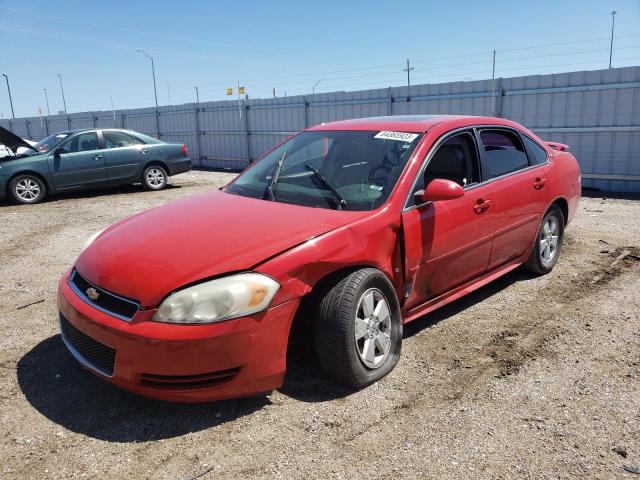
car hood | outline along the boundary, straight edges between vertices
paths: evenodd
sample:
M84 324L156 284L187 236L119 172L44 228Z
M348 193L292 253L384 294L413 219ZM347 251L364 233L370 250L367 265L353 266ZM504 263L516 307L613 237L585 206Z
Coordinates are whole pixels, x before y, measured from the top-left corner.
M83 277L101 288L138 301L144 307L156 306L170 292L197 281L231 272L247 270L269 258L324 233L366 216L369 212L338 211L300 206L255 199L218 191L213 191L173 202L130 217L106 229L77 259L76 268Z
M26 141L16 135L10 131L0 126L0 144L2 144L9 148L15 155L19 147L24 147L35 152L40 153L40 152Z

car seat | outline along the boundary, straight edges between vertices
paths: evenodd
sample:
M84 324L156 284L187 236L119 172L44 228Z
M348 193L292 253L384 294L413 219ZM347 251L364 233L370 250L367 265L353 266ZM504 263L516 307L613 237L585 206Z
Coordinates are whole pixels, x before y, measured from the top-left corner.
M464 187L468 182L470 173L467 157L461 144L443 144L437 151L428 164L424 175L425 187L432 180L436 178L450 180L455 182Z

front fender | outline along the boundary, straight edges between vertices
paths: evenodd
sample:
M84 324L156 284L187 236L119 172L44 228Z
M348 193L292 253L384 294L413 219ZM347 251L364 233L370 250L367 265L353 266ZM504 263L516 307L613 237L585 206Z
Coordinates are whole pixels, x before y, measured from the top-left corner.
M277 305L308 294L318 282L337 271L357 267L373 267L383 272L393 284L399 299L401 297L403 279L400 240L400 216L394 221L387 212L381 212L326 233L303 243L257 266L254 270L276 278L282 285L272 304Z

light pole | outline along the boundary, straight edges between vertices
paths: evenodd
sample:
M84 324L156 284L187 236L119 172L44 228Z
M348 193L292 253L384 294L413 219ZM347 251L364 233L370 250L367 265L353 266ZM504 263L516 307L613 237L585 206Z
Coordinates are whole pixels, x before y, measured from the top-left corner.
M618 12L614 10L610 12L610 13L612 17L611 36L610 45L609 68L610 70L612 67L612 52L613 44L614 32L615 20L615 16Z
M495 116L496 105L495 86L495 76L496 54L496 50L493 50L492 71L492 97L491 116Z
M317 87L320 82L326 80L322 78L320 79L316 82L312 88L312 94L316 93L315 92L316 87Z
M63 103L63 104L65 115L69 112L67 112L66 102L62 81L61 74L57 74L58 78L59 76L59 81L62 95Z
M12 115L12 118L15 119L14 109L13 106L10 88L9 84L8 77L7 75L3 73L2 76L6 78L5 79L7 87L10 103Z
M47 89L45 88L43 88L46 102L47 110L49 116L51 115L50 110L48 99Z
M116 118L114 106L113 98L114 97L110 96L112 110L112 114L114 127L116 126Z
M158 107L157 93L156 82L154 60L152 56L148 54L145 50L141 49L136 50L140 52L145 55L145 57L149 59L151 63L153 80L154 92L156 110Z
M199 101L199 91L197 86L193 87L195 88L196 94L196 102L197 104L201 103Z

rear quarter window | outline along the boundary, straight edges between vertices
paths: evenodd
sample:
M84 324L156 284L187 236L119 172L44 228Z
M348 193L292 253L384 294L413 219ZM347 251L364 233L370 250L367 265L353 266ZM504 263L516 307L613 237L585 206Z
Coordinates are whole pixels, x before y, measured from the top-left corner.
M533 165L537 165L547 163L548 159L547 153L545 149L541 147L538 143L528 137L523 135L522 137L525 144L530 155L530 160Z
M487 165L489 177L494 178L514 172L529 166L528 159L523 145L518 135L513 132L505 130L495 130L487 129L480 132L480 137L483 145L484 155Z
M117 131L103 131L103 136L105 143L106 148L115 148L128 147L132 145L139 144L143 144L142 141L127 134L123 132Z

